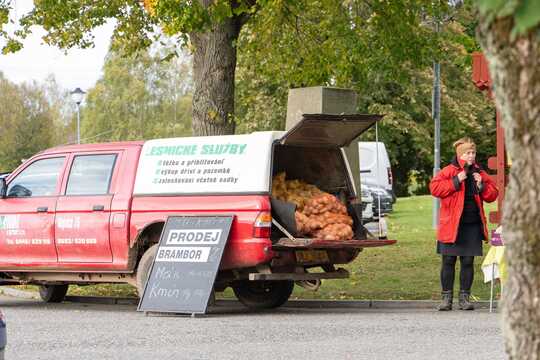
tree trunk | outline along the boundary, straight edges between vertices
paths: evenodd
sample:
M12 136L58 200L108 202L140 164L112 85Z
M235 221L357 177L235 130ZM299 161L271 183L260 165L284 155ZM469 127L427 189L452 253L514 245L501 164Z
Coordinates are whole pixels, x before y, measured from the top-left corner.
M195 136L235 134L234 108L236 53L235 43L240 32L241 22L237 17L232 17L219 24L214 25L212 31L205 33L190 33L191 42L194 47L193 62L193 74L194 82L192 130Z
M478 30L483 48L490 64L490 72L493 79L497 104L503 116L507 149L512 160L509 185L507 190L503 212L504 235L508 265L508 280L503 293L503 330L509 359L540 359L540 111L540 36L539 27L530 30L528 34L512 38L510 34L514 24L512 18L508 17L489 22L485 18L480 20Z

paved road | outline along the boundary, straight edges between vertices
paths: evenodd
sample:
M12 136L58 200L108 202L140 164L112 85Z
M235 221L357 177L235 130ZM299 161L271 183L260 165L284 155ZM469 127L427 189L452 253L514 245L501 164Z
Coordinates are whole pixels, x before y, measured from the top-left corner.
M35 300L19 299L1 296L0 305L8 319L8 346L5 359L52 359L56 360L71 359L143 359L147 360L176 359L244 359L269 360L286 359L429 359L492 360L505 358L499 326L500 315L485 311L440 313L424 309L359 309L281 308L273 312L255 313L236 305L212 308L210 314L203 317L146 316L136 312L134 305L96 305L67 303L48 305Z

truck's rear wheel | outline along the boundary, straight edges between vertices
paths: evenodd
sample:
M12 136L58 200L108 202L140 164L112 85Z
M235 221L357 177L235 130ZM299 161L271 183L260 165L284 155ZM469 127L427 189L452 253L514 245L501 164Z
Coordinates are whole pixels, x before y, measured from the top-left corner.
M39 293L42 300L48 303L58 303L63 301L66 295L68 289L68 285L39 285Z
M232 286L234 292L239 301L247 307L257 309L266 309L275 308L281 306L289 299L294 287L294 282L289 280L277 281L250 281L246 280L235 282Z
M142 297L146 283L151 267L154 258L158 248L158 244L155 244L148 248L145 252L142 257L137 268L136 282L137 286L137 290L139 297Z

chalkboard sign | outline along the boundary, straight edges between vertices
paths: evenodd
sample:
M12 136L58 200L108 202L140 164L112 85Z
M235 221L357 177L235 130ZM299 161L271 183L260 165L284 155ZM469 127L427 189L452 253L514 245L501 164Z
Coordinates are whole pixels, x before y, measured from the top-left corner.
M157 252L142 296L138 307L138 311L166 312L200 314L206 311L233 219L233 216L210 216L206 217L184 216L169 217L162 232Z

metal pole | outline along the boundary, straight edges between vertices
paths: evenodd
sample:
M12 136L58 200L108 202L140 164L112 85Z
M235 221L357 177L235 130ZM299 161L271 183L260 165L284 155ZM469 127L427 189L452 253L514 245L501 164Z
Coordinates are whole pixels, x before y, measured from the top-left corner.
M436 60L433 65L434 78L433 83L432 106L432 116L434 120L434 158L433 177L440 171L440 98L440 63ZM434 196L433 205L433 221L432 225L435 230L437 228L439 220L439 216L440 200ZM436 33L439 33L439 22L436 20L435 27Z
M490 297L490 301L489 310L490 314L493 310L493 306L494 292L495 271L495 264L494 262L492 263L491 276Z
M378 222L379 238L382 237L382 230L381 217L382 219L381 203L380 194L376 192L377 200L378 218ZM379 171L379 150L378 152L379 146L378 126L378 122L375 122L376 136L376 163L377 179L378 177L380 172ZM377 190L378 190L378 183L375 185Z
M77 144L80 144L80 103L77 103Z
M432 116L434 120L434 158L433 177L440 171L440 63L435 62L433 68L434 72L433 93L433 100ZM433 204L433 228L436 229L438 225L439 219L439 212L440 202L438 198L434 197Z

